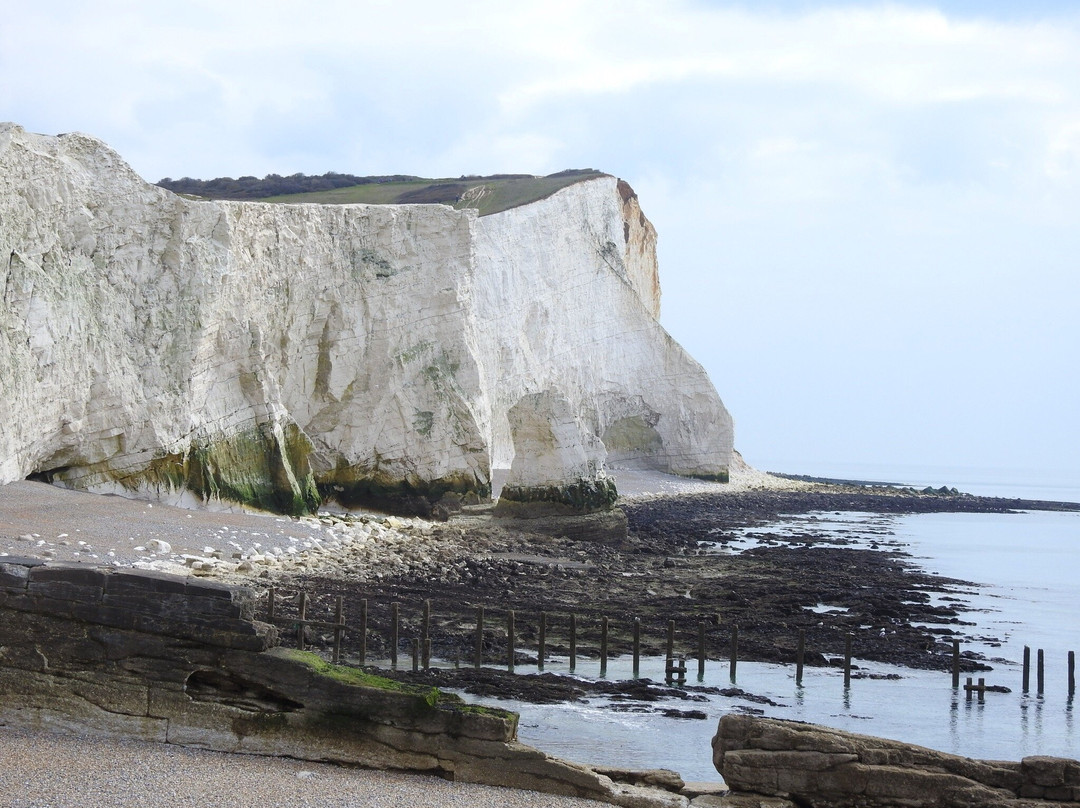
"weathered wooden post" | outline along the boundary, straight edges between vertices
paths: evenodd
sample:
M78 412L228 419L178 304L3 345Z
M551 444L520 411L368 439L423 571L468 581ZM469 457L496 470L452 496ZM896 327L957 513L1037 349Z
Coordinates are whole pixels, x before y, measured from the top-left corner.
M299 650L304 650L305 646L305 626L308 597L306 592L301 591L299 603L299 619L297 625L297 642Z
M360 639L359 662L360 667L366 666L367 635L368 623L368 603L367 599L361 599L360 630Z
M853 635L850 633L845 634L844 685L845 689L850 688L851 656L852 658L852 639Z
M706 630L704 621L699 621L698 628L698 680L703 682L705 673L706 643Z
M512 673L515 667L515 613L512 609L507 612L507 663L508 671Z
M966 701L971 701L972 697L973 683L972 677L967 677L966 680L965 693L966 691Z
M796 656L796 675L795 679L797 687L802 685L805 650L805 629L799 629Z
M978 680L978 703L985 703L985 693L986 689L985 684L985 678L981 677Z
M608 636L609 624L607 616L602 616L601 621L601 636L600 659L600 676L603 677L606 675L608 655Z
M1075 651L1068 651L1068 696L1071 700L1075 694Z
M423 603L422 632L421 636L422 640L427 640L430 635L431 604L430 599L425 599Z
M400 606L398 602L392 602L391 607L391 640L390 644L391 662L391 667L396 669L398 662L399 626L399 614Z
M1037 649L1037 695L1042 696L1044 692L1044 654L1043 649Z
M268 591L268 600L267 604L268 618L268 623L273 623L275 619L276 593L275 587L271 586Z
M332 659L334 664L340 664L342 638L345 626L343 607L343 597L339 595L336 599L335 612L335 620L333 654Z
M543 672L545 664L547 619L546 612L540 612L539 616L538 639L538 670Z
M570 617L569 670L574 671L576 667L577 645L577 618L576 614L571 614Z
M635 617L633 624L633 653L632 674L634 678L638 677L640 669L640 618Z
M960 640L954 638L952 644L952 686L954 689L959 687L960 681Z
M739 633L739 628L737 623L733 623L731 633L730 661L729 670L729 678L732 683L736 683L737 673L738 649Z
M431 668L431 651L432 641L430 637L424 639L422 655L422 664L424 669L427 670Z
M680 655L678 659L670 658L666 661L665 668L665 683L670 684L677 683L681 685L686 683L686 665L685 656Z
M1029 692L1030 679L1030 648L1025 645L1023 651L1022 685L1022 692L1026 694Z
M412 653L412 670L414 673L418 671L419 667L419 647L420 643L419 638L413 637L411 641Z
M477 607L475 646L474 666L477 670L482 666L483 648L484 618L484 608L482 605Z

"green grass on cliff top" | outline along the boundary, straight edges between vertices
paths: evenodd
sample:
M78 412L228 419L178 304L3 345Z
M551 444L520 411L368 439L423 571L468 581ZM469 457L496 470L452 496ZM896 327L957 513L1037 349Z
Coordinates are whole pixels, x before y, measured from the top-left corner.
M483 216L537 201L573 184L606 175L602 172L589 169L562 172L544 177L519 176L507 177L472 177L363 184L330 190L268 197L260 201L279 203L365 204L393 204L430 203L447 204L457 209L474 208Z

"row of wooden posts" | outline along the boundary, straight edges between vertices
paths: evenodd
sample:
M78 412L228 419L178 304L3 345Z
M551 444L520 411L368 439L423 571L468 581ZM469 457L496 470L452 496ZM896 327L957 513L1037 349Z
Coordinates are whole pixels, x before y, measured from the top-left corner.
M335 664L340 662L343 636L348 631L355 631L359 637L359 666L367 665L368 599L361 599L359 625L354 629L345 623L342 595L336 597L333 621L313 620L306 617L310 599L306 592L299 592L298 618L280 618L277 612L277 595L275 587L268 589L267 612L269 622L281 621L295 624L297 645L302 650L305 646L305 628L310 627L333 630L332 659ZM414 670L430 668L431 652L430 626L431 616L430 600L424 600L421 637L412 639L412 662ZM685 681L685 656L677 658L674 653L675 621L670 619L667 626L667 676L669 680ZM399 659L400 604L392 601L389 637L390 665L396 669ZM482 665L485 624L485 607L477 606L473 666L479 669ZM516 664L516 613L508 609L506 626L507 646L507 669L512 672ZM543 670L545 664L548 614L540 611L538 627L538 669ZM576 614L569 614L569 669L576 670L578 627ZM601 618L600 663L601 676L606 673L608 657L609 618L605 615ZM703 679L705 664L706 621L698 621L698 676ZM636 677L640 668L641 625L639 617L633 620L633 670ZM732 625L731 676L735 677L738 649L738 625ZM804 640L801 630L798 660L798 677L801 683Z
M299 592L298 619L278 616L276 588L268 589L267 609L268 621L295 624L297 645L302 651L306 645L305 630L308 626L333 630L332 660L336 664L340 663L342 641L346 632L356 632L359 638L359 666L367 665L368 600L361 599L359 625L354 628L346 625L342 597L336 596L333 621L313 620L306 617L310 599L306 592ZM424 600L420 636L411 639L412 669L430 668L431 654L430 624L431 620L431 600ZM684 683L686 679L686 655L675 655L675 620L667 622L665 679L669 683ZM390 665L396 669L399 659L400 604L392 601L389 640ZM508 610L506 620L507 651L506 664L510 673L516 669L516 616L514 610ZM486 609L477 606L473 664L476 669L482 667ZM548 613L539 612L537 638L537 668L542 671L545 665L548 622ZM699 681L704 678L706 659L706 621L697 623L697 673ZM632 625L632 667L634 678L638 676L640 667L641 621L634 617ZM602 616L599 655L600 675L604 677L607 671L609 623L608 616ZM569 614L569 670L576 670L578 627L577 614ZM734 683L736 679L739 645L739 625L732 623L729 659L730 680ZM845 689L850 687L854 634L846 633L844 639L843 675ZM801 686L803 682L805 647L805 629L799 629L796 651L796 685ZM952 688L960 689L960 640L954 639L952 645ZM969 676L964 687L968 701L975 692L981 702L985 693L993 689L981 677L975 685ZM1025 645L1023 656L1022 693L1030 692L1031 649ZM1044 695L1045 676L1044 651L1037 649L1037 695ZM1075 652L1068 651L1068 698L1075 696Z

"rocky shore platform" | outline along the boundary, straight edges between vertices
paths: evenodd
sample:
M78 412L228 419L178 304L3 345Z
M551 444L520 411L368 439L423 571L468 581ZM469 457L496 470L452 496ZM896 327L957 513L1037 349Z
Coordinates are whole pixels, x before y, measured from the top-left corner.
M699 622L706 622L708 657L727 660L731 625L738 624L740 660L793 663L799 630L806 632L806 665L840 665L848 632L858 634L858 658L919 669L947 671L951 665L952 642L974 623L965 617L963 591L975 585L921 569L886 528L853 520L849 531L816 531L814 521L835 515L946 512L1002 512L1033 509L1080 510L1080 505L977 497L946 490L928 492L858 485L806 484L796 487L635 497L620 504L629 524L625 539L600 542L530 531L527 523L510 524L475 514L459 514L450 520L486 549L447 563L393 574L308 573L284 576L278 581L329 600L341 595L347 612L355 615L366 598L372 627L389 625L391 603L400 603L401 637L421 636L422 602L430 602L432 657L463 662L461 669L446 667L413 673L403 649L399 677L487 696L543 702L584 698L600 693L630 700L694 700L694 689L649 688L638 683L589 682L551 675L522 677L469 669L474 656L477 607L484 606L488 617L483 652L485 665L506 665L505 613L515 610L516 665L536 666L540 612L546 613L546 653L564 657L569 653L566 624L571 613L577 618L577 657L595 659L600 652L602 618L607 617L609 654L629 655L634 617L641 621L641 655L663 655L669 619L677 624L676 647L693 654ZM367 640L368 659L388 656L384 634L374 627ZM960 666L967 673L991 669L982 656L965 651ZM801 530L777 530L778 518L806 514ZM354 637L346 641L346 654L359 652ZM723 552L726 545L739 546L739 552Z
M738 624L740 660L792 662L800 629L806 633L806 665L839 665L847 632L858 632L858 658L922 669L946 670L951 664L951 642L967 628L962 591L973 585L922 570L886 527L855 518L844 531L818 529L819 520L845 515L1080 509L1079 504L976 497L945 488L923 491L879 485L793 480L742 469L727 486L640 472L619 473L626 537L593 536L587 526L561 532L542 520L498 519L486 507L465 507L443 523L359 513L301 518L198 511L61 490L35 482L0 487L0 553L180 572L254 586L265 595L270 586L277 587L279 616L297 608L286 593L309 592L309 612L330 611L340 595L346 614L355 617L368 601L367 660L387 659L391 603L400 603L400 638L419 636L422 602L430 602L432 657L465 665L412 674L403 642L399 676L480 694L540 702L583 698L583 689L611 686L554 676L517 677L467 670L474 657L477 607L489 614L483 652L485 664L506 664L505 613L515 610L518 665L535 665L541 611L548 615L547 654L565 656L569 652L566 623L575 614L579 659L599 656L601 619L608 617L610 654L630 654L633 619L641 620L641 655L663 655L668 620L676 621L678 648L695 650L699 622L706 622L708 656L726 660L731 626ZM344 636L343 657L356 660L360 650L357 631ZM961 666L966 673L987 669L986 660L966 651ZM333 635L311 630L308 641L326 649ZM779 529L777 521L803 514L799 529Z

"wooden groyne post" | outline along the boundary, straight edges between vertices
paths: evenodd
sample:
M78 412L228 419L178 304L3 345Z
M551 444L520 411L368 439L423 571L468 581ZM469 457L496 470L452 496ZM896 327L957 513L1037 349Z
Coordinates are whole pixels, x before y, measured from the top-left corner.
M706 642L706 627L704 621L699 621L698 626L698 680L703 682L705 674Z
M345 629L343 597L338 595L335 602L334 640L332 660L333 664L340 664L342 639Z
M1075 694L1075 651L1068 651L1068 695L1069 699L1073 698Z
M638 678L640 670L640 618L635 617L633 624L633 655L632 672L633 678Z
M543 672L545 664L546 644L547 615L546 612L539 612L538 639L538 670Z
M1031 662L1030 648L1025 645L1023 649L1022 683L1022 692L1026 694L1029 692L1030 678L1030 660Z
M360 668L366 666L367 639L368 621L368 603L367 599L361 599L360 630L360 638L359 661Z
M396 668L398 663L398 655L400 612L400 604L394 601L391 605L391 621L390 644L391 664L392 668Z
M796 654L796 677L795 679L797 687L802 685L805 651L805 629L799 629Z
M686 678L686 662L684 656L680 656L677 660L671 657L666 660L665 667L665 682L668 684L677 684L681 685L685 684Z
M985 678L979 678L977 686L972 684L972 677L967 677L965 688L967 701L971 701L973 691L978 693L978 703L985 703L985 694L989 688L985 685Z
M960 683L960 643L959 639L953 639L952 644L952 686L954 689L959 687Z
M512 609L507 611L507 670L512 673L515 667L515 613Z
M576 614L571 614L570 617L569 670L574 671L576 667L577 647L577 618Z
M850 688L851 670L852 646L852 641L853 635L848 632L845 636L844 667L844 689Z
M474 666L477 670L482 666L483 648L484 618L484 608L482 605L477 607L475 642Z
M733 623L731 633L730 661L729 672L730 681L734 684L736 682L737 674L738 649L739 637L739 627L737 623Z
M299 619L297 625L297 643L299 650L303 651L305 647L306 614L308 602L307 592L301 591L299 598Z
M430 666L430 648L431 644L430 635L431 609L431 604L430 599L425 599L423 603L422 631L421 635L422 651L422 666L426 671Z
M608 642L609 622L607 616L602 616L601 621L600 669L600 677L606 677L608 655Z

